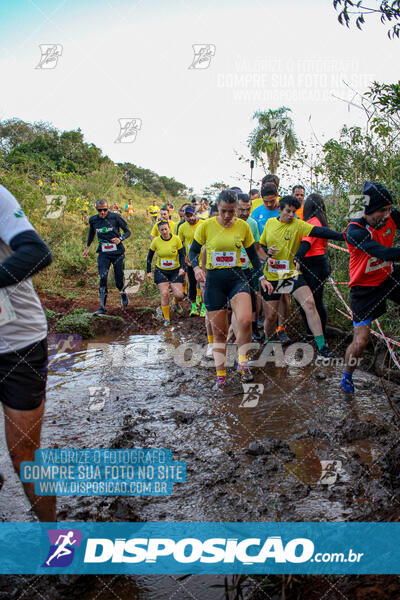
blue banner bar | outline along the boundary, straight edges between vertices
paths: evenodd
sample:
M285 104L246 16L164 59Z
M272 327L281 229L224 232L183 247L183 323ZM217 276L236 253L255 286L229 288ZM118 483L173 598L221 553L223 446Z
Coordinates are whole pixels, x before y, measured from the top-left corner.
M0 574L228 574L235 573L258 574L400 574L400 523L213 523L175 522L141 523L15 523L0 523Z

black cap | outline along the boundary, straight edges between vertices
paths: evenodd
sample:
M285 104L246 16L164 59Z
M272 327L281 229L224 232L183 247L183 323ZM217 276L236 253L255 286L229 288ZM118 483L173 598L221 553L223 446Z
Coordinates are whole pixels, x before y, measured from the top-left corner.
M388 189L378 182L374 182L366 181L363 186L364 202L364 211L367 215L372 213L376 211L385 206L393 204L392 197Z

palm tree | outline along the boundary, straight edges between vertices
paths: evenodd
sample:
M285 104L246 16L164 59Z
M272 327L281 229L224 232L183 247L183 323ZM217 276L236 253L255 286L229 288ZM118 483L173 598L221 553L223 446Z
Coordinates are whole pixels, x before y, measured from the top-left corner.
M275 110L270 109L266 111L256 111L253 116L253 119L258 119L258 124L248 138L248 144L252 157L264 164L263 154L267 155L269 173L275 174L277 171L283 147L290 158L293 155L298 147L298 141L294 129L292 118L287 114L292 109L285 107L281 107Z

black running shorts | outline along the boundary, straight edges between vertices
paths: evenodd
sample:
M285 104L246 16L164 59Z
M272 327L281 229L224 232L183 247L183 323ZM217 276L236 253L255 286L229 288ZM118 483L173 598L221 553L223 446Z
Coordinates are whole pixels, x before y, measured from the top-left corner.
M227 309L228 305L228 301L232 299L236 294L243 292L250 294L250 289L247 277L243 272L243 269L239 267L234 268L214 269L207 270L205 289L204 296L204 301L207 311L211 311Z
M168 270L161 269L156 266L154 270L154 281L156 284L165 283L184 283L184 276L179 275L180 268Z
M41 341L30 345L20 350L4 354L0 354L0 399L4 404L13 409L25 411L32 410L40 406L45 397L47 374L47 337Z

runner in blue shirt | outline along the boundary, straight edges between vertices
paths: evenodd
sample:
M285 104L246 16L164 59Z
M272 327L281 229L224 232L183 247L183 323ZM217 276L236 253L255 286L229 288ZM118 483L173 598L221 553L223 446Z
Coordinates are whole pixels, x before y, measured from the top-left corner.
M256 208L251 214L251 218L256 220L260 235L262 234L266 223L271 217L279 217L278 199L277 186L271 182L264 184L261 190L261 195L263 200L263 204Z

